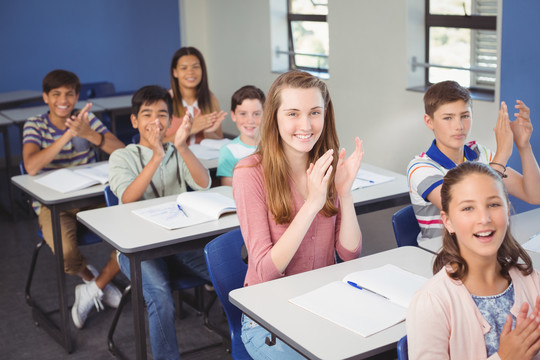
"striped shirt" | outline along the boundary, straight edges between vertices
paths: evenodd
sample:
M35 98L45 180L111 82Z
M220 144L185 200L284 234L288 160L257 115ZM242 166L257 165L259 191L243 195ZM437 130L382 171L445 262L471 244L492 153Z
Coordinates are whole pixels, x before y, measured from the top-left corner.
M456 164L445 155L437 148L434 140L428 151L417 156L409 163L407 172L410 196L414 211L421 230L418 240L420 241L441 236L443 226L440 214L440 210L433 204L427 200L427 196L436 188L442 184L443 178L450 169L456 167ZM485 147L473 141L464 145L464 155L466 161L478 161L487 164L492 161L495 154Z
M91 163L96 161L96 154L92 145L88 140L78 137L73 137L61 150L52 161L41 169L40 173L46 171ZM61 137L68 129L61 130L54 125L50 119L48 112L39 116L31 117L25 122L23 132L23 144L32 143L40 147L40 149L44 149L50 146ZM99 133L105 134L109 131L93 113L89 113L88 117L91 129ZM33 205L35 211L39 214L40 204L35 201Z

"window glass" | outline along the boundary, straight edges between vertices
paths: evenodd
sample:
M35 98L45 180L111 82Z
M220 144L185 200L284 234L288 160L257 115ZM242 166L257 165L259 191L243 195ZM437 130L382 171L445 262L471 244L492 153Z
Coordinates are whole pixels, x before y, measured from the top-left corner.
M290 12L297 14L307 14L328 15L328 0L290 0Z
M297 67L305 67L317 69L323 69L328 70L328 64L329 44L328 40L329 36L328 31L328 23L324 22L300 21L291 21L293 44L295 53L311 54L316 55L323 55L321 56L312 56L295 54L295 63Z
M436 27L430 27L430 44L429 63L434 64L448 66L467 68L471 66L470 60L471 40L471 29ZM449 69L429 67L429 82L435 83L449 79L452 79L458 82L463 86L470 87L470 72L465 70Z
M471 15L471 0L429 0L430 13L436 15Z

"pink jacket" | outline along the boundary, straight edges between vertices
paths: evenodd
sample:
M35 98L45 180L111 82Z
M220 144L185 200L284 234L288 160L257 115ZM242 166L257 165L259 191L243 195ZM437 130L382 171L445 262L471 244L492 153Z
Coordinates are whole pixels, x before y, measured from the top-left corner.
M341 216L339 212L336 216L328 218L320 214L317 214L296 253L284 273L280 273L271 259L270 251L273 246L287 229L288 224L277 225L267 206L267 194L263 171L255 154L240 161L235 168L233 175L233 192L242 233L248 252L248 268L245 281L245 286L251 285L327 266L335 263L335 249L343 260L347 261L359 257L361 246L354 252L350 252L340 245L338 241ZM293 197L291 201L298 210L305 201L292 185L291 188Z
M490 331L490 326L481 314L470 294L462 282L451 279L443 268L416 293L408 309L406 324L407 328L409 358L414 360L419 359L486 359L487 355L484 334ZM523 302L528 302L531 310L535 303L536 297L540 292L540 281L538 272L534 271L530 276L525 276L516 268L512 268L509 272L514 286L515 302L511 309L511 313L516 317ZM500 359L496 352L489 359ZM540 359L540 354L536 354L535 359Z

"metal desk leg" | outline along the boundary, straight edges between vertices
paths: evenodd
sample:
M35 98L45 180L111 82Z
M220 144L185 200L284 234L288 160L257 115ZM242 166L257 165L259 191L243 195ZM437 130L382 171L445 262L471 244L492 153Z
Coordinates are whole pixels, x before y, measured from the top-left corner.
M130 262L131 281L132 287L132 298L134 318L134 325L136 345L136 359L140 360L144 360L147 358L145 326L144 303L142 288L142 283L141 262L140 257L135 254L129 256Z
M11 182L11 155L10 151L9 130L9 126L3 126L2 129L4 144L5 163L6 169L7 191L8 191L10 211L13 217L15 213L15 209L13 195L13 190Z

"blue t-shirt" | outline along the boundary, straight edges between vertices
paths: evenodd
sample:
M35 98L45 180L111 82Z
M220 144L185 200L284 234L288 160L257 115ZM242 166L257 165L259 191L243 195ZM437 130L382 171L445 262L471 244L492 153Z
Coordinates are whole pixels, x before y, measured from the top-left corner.
M219 155L218 166L216 175L220 177L232 177L233 170L236 165L238 161L254 153L256 146L251 146L247 145L241 141L239 136L238 136L225 146L221 147Z

